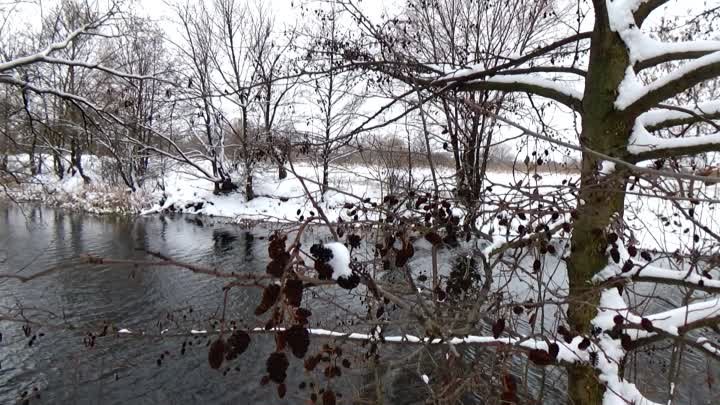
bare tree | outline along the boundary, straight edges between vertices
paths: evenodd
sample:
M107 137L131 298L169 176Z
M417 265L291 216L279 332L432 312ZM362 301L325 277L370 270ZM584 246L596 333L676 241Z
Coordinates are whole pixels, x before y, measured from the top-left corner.
M312 61L312 69L316 72L311 83L312 90L308 97L312 111L309 120L312 126L313 144L319 148L321 171L321 200L329 188L330 164L342 148L350 144L352 124L357 120L359 110L363 102L363 86L356 72L343 71L343 52L348 42L352 42L351 34L343 32L339 21L343 14L333 4L329 10L318 7L313 25L316 29L309 34L309 42L306 46L306 58Z

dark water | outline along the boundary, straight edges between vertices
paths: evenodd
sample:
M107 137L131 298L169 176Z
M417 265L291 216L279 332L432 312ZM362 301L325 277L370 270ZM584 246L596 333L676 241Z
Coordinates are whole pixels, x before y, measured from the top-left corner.
M266 371L265 360L276 344L269 336L254 335L250 349L237 361L219 371L210 369L207 362L207 336L188 334L189 329L214 330L208 319L221 316L223 281L177 269L81 263L80 256L86 254L122 259L149 259L142 249L159 251L176 259L237 272L264 272L267 261L267 238L272 230L266 227L247 229L192 217L145 217L134 219L94 216L38 207L0 206L0 273L27 276L59 266L60 270L26 283L11 279L0 279L0 404L23 403L23 398L31 398L30 404L287 404L307 403L308 393L297 388L300 381L308 381L300 360L291 357L286 400L278 400L275 385L260 386L259 381ZM680 401L695 404L716 404L718 389L706 382L708 376L720 382L717 363L691 351L684 357ZM667 385L662 373L669 355L660 352L636 357L627 368L636 378L641 389L656 400L662 400ZM542 390L545 404L564 403L563 372L560 368L528 369L520 363L515 366L537 393ZM253 311L258 302L260 289L235 289L230 296L226 317L246 326L257 326ZM426 393L414 370L407 375L393 376L394 392L387 403L413 404ZM105 325L145 332L145 336L110 335L97 338L91 348L84 343L89 332L98 334ZM367 372L360 368L346 373L341 383L344 392L358 392ZM336 310L320 297L310 306L315 314L341 321L348 316ZM24 335L22 319L30 320L29 338ZM467 352L481 360L488 353ZM552 326L554 315L545 314L547 324ZM329 298L345 300L347 293ZM477 396L468 402L484 403ZM184 342L187 350L180 354Z
M299 403L295 394L302 367L300 360L291 359L287 401L278 401L273 383L261 388L259 380L265 373L265 360L275 343L267 337L254 337L251 347L227 374L208 368L206 337L187 336L190 329L213 330L208 321L213 315L220 316L223 283L209 277L171 268L136 268L132 265L92 265L80 263L79 257L85 253L119 259L148 259L139 249L160 251L179 260L216 266L227 271L264 273L267 260L266 238L270 231L264 228L246 230L230 225L209 226L201 221L155 217L132 220L108 217L97 217L36 207L1 207L0 212L0 273L26 276L57 266L63 269L26 283L6 279L0 280L0 313L12 319L28 319L33 322L30 338L24 335L22 322L0 321L3 338L0 348L0 404L22 403L23 392L41 395L29 403L48 404L192 404ZM251 289L235 290L230 299L227 318L240 321L251 319L260 294ZM132 337L113 334L97 338L92 348L83 344L88 332L99 333L106 322L118 328L141 330L155 337ZM183 341L186 345L185 355L180 354ZM169 329L162 337L158 336L163 329ZM184 336L170 337L181 332ZM33 335L37 338L28 346Z

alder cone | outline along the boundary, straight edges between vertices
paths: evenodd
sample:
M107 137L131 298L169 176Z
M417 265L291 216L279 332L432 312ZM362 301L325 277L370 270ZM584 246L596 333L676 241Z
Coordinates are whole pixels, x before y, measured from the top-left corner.
M531 361L536 364L542 366L552 364L553 360L548 352L544 350L538 349L531 349L528 356Z
M240 330L236 330L228 339L227 344L227 349L226 360L232 360L240 355L246 351L251 341L249 334L244 331Z
M337 284L342 288L347 290L351 290L357 287L360 283L360 277L354 273L349 276L342 276L337 278Z
M438 245L442 243L442 239L438 234L434 232L431 232L425 235L425 239L433 245Z
M496 320L492 327L493 336L496 340L501 335L505 328L505 319L503 318L499 318L501 319Z
M295 357L299 358L303 358L307 353L310 341L309 333L307 329L299 325L295 325L288 329L286 335L287 343Z
M278 385L277 390L278 395L281 399L285 397L286 393L286 385L283 383L282 383Z
M308 318L312 315L311 311L305 308L297 308L294 313L295 320L304 325L308 323Z
M622 272L627 272L631 271L634 265L634 262L630 259L628 259L624 264L622 268Z
M280 293L280 286L273 284L269 284L263 291L261 302L255 309L255 315L257 316L261 315L271 308L277 301Z
M314 267L318 274L318 278L321 280L328 280L332 278L333 270L331 266L326 263L316 259Z
M641 323L642 328L647 331L650 332L654 331L653 330L653 326L652 322L648 319L646 318L642 318Z
M410 248L404 247L403 249L396 252L396 260L395 258L396 264L395 262L396 267L401 267L405 266L414 253L414 249L411 244L410 246L409 244Z
M313 371L319 363L321 359L321 355L315 355L305 359L304 364L304 368L308 371Z
M323 392L322 397L322 405L336 405L336 397L335 393L331 390L327 390Z
M283 276L285 270L286 262L280 259L272 259L268 264L266 268L266 273L274 277L279 278Z
M275 332L276 351L281 352L279 351L284 351L287 343L287 335L286 337L287 332L285 331L281 331L276 333Z
M352 248L359 248L361 243L361 238L359 235L355 234L350 234L347 239L349 243Z
M287 371L289 364L289 362L285 353L279 352L273 352L268 358L266 363L266 367L270 380L271 380L277 383L283 383L287 376Z
M226 349L224 340L221 338L219 338L215 341L214 341L210 347L208 355L208 361L211 368L215 369L219 369L223 362L225 354L225 349Z
M578 344L578 348L581 350L585 350L589 347L591 343L590 339L586 338L585 338Z
M302 281L294 279L288 279L285 284L284 291L285 299L288 305L296 307L300 307L302 299L303 293L303 285Z
M636 256L638 252L636 247L633 245L629 245L627 249L628 253L631 257L635 257Z
M507 405L514 404L518 404L517 387L517 379L513 376L509 374L505 374L502 378L503 387L503 391L500 397L501 401L501 404Z
M628 351L632 349L632 341L631 337L627 334L622 334L621 337L621 346L622 346L624 350Z
M273 234L270 239L268 246L268 251L270 259L280 259L286 254L285 249L285 244L287 239L286 235Z

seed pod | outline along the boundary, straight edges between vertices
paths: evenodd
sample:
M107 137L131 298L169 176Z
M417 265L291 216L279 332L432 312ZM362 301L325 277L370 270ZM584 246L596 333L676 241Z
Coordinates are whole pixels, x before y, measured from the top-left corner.
M646 251L642 251L641 253L641 257L646 261L652 261L652 256Z
M302 358L306 355L310 342L309 333L307 329L299 325L295 325L287 330L286 338L287 336L287 342L293 354L298 358Z
M357 287L360 282L360 277L354 273L349 276L341 276L337 278L337 284L342 288L347 290L351 290Z
M638 252L636 247L633 245L631 245L627 247L628 254L632 257L634 257L636 256Z
M336 405L336 397L335 393L331 390L327 390L323 392L322 397L322 405Z
M286 254L285 247L287 236L275 233L271 236L269 240L268 249L269 257L272 259L279 259L284 254ZM299 216L299 209L298 214Z
M225 343L222 338L218 338L210 347L208 355L208 361L211 368L215 369L219 369L223 362L225 354Z
M496 340L501 335L505 328L505 319L503 318L499 318L501 319L496 320L492 327L493 336Z
M544 350L538 349L531 349L528 354L529 360L538 365L542 366L552 364L553 360L548 352Z
M630 259L628 259L624 264L622 268L622 272L627 272L631 271L634 266L634 262Z
M619 315L615 315L613 319L614 324L618 325L622 325L624 322L624 318L623 316L618 314Z
M283 383L282 383L277 386L277 392L280 399L284 398L286 394L286 385Z
M287 376L286 372L288 368L289 364L287 357L285 353L279 352L273 352L268 358L266 363L266 367L270 380L271 380L277 383L283 383Z
M308 371L313 371L321 360L321 356L320 355L317 355L306 358L304 362L304 368Z
M619 263L620 261L620 255L618 249L613 247L610 251L611 258L612 258L615 263Z
M589 347L591 343L590 339L586 338L585 338L578 344L578 348L581 350L585 350Z
M438 234L434 232L431 232L425 235L425 239L431 243L433 245L438 245L442 243L442 239Z
M642 318L641 323L642 328L647 331L650 332L654 331L653 330L653 326L652 322L648 319L646 318Z
M541 262L539 259L535 259L533 263L533 271L534 273L538 273L540 271L541 267Z
M283 292L285 296L285 300L287 304L298 308L301 304L303 293L303 285L302 281L295 279L289 279L285 282L285 286Z
M301 324L306 324L308 320L308 318L312 315L311 311L305 308L297 308L294 313L295 320L297 321Z
M360 248L361 238L359 235L355 234L349 234L347 238L348 242L352 248Z
M280 286L273 284L269 284L263 291L261 302L255 309L255 315L258 316L264 313L274 305L277 301L279 297L280 291Z
M285 331L280 331L276 333L275 332L276 350L278 352L284 351L287 343L287 332Z
M246 351L251 341L250 336L244 331L240 330L236 330L228 339L226 353L227 351L226 358L228 360L232 360L240 355Z
M624 350L628 351L632 349L632 341L631 337L627 334L622 334L621 337L621 346L622 346Z

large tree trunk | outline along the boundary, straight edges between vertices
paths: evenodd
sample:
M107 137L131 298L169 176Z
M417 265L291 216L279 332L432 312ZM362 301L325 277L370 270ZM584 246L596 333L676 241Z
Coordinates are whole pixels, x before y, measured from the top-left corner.
M607 265L607 235L614 224L622 221L628 171L618 167L609 176L597 172L601 162L593 153L585 152L583 156L580 187L572 237L572 249L568 262L569 294L568 317L571 328L580 333L588 334L591 330L591 321L596 315L600 291L590 283L592 277ZM596 20L592 40L589 66L583 103L581 145L592 150L620 158L625 156L632 120L614 108L618 87L624 76L629 60L626 48L617 34L609 29L604 1L596 1ZM568 404L601 405L604 388L593 368L588 365L578 365L569 367L568 394Z

